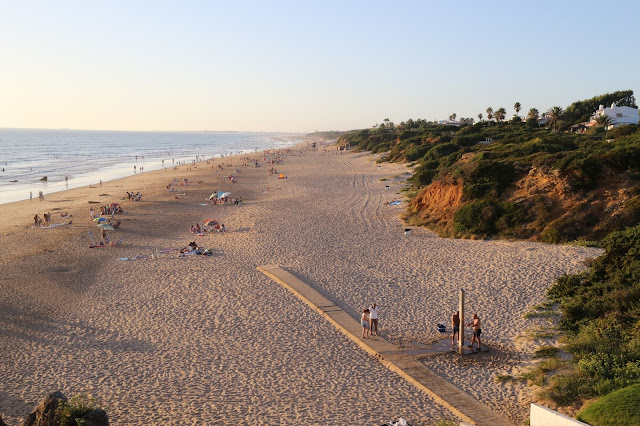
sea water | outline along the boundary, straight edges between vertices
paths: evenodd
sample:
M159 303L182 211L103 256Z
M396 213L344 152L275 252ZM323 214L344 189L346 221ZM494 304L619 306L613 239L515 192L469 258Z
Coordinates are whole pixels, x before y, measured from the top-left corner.
M248 153L293 145L302 139L301 135L269 133L217 132L147 132L68 130L14 129L0 129L0 204L28 199L31 193L35 199L41 190L44 195L73 188L92 185L141 173L165 168L170 169L182 163L189 164L195 160L205 160L222 156ZM139 188L126 188L134 191Z

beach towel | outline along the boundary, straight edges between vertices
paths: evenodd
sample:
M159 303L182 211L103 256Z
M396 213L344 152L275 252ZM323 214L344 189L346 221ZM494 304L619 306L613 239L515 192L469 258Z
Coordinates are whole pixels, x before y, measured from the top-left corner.
M390 202L389 205L398 205L402 203L402 201L392 201L394 202Z
M68 221L70 222L65 222L61 223L51 224L47 226L43 226L37 227L33 226L33 227L43 229L47 229L56 227L61 226L68 225L72 223L72 221Z
M119 258L119 260L126 261L132 261L137 260L150 258L150 256L146 255L138 255L136 256L131 258L125 257Z

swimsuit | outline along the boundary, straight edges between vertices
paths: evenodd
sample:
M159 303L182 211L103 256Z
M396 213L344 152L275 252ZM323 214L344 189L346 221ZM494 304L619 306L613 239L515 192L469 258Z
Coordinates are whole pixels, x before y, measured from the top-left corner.
M476 329L478 330L474 330L473 335L479 338L481 334L481 329Z

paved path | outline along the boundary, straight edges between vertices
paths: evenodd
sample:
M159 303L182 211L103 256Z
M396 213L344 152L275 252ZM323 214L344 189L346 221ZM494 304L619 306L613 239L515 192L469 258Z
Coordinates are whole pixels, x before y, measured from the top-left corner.
M488 425L495 426L512 424L509 420L491 410L477 400L445 380L430 370L413 356L409 350L400 350L394 345L379 336L374 339L361 339L362 328L359 322L317 291L289 272L276 265L266 265L256 268L260 271L285 287L323 316L344 334L387 367L401 376L431 396L439 403L466 422L479 425Z

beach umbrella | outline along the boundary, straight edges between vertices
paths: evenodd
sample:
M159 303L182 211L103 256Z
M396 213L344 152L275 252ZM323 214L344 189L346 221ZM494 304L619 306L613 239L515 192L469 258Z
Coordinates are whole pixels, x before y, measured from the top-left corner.
M98 217L96 218L92 221L97 222L103 222L108 220L106 218Z
M220 198L225 198L230 196L231 194L231 192L224 192Z
M210 227L213 226L218 225L218 222L215 220L209 219L204 222L204 226Z
M222 198L222 197L224 193L223 191L218 191L217 196L218 198Z
M106 223L102 223L97 226L103 228L101 229L110 230L115 230L111 224Z

